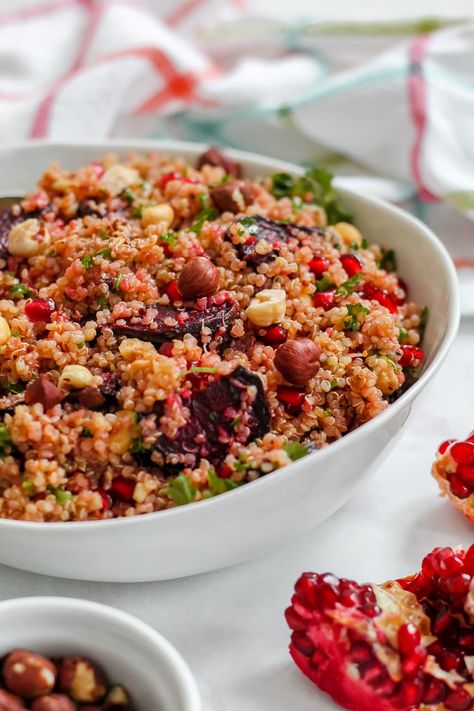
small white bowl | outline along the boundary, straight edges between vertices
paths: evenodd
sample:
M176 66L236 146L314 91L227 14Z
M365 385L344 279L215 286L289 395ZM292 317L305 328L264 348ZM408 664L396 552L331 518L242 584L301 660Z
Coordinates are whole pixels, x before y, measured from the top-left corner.
M408 417L414 402L441 366L455 337L459 319L459 306L456 274L451 259L442 244L428 227L407 213L387 203L341 188L337 191L355 217L355 222L368 240L396 251L400 276L408 283L411 299L431 310L423 346L426 356L421 377L410 389L380 415L331 445L286 467L222 495L198 503L140 516L93 522L37 523L0 519L0 562L23 569L49 575L87 580L129 582L175 578L204 572L248 560L274 549L326 519L349 499L366 476L378 466L394 444ZM74 169L112 151L124 156L130 151L155 151L183 157L193 163L206 146L175 141L128 140L88 144L27 143L0 147L0 194L17 194L32 188L35 181L51 162L58 161L67 169ZM241 163L247 176L265 176L279 170L301 175L301 167L241 151L225 151Z
M78 655L88 657L105 669L111 683L122 684L126 687L132 699L134 711L202 711L201 701L195 680L187 665L174 647L151 627L130 615L108 606L84 600L62 597L32 597L0 601L0 658L14 648L23 648L48 656Z

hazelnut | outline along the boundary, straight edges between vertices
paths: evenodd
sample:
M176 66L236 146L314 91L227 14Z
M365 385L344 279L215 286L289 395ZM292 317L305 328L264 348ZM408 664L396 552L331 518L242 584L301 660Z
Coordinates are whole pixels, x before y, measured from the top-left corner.
M24 698L33 698L50 693L54 687L56 682L56 669L53 663L43 656L24 650L19 649L10 653L5 660L3 668L3 676L5 684L10 691Z
M215 147L211 147L198 158L196 167L200 170L206 164L211 166L220 167L228 174L234 177L239 177L241 174L241 166L237 163L228 157Z
M278 370L289 383L299 387L304 387L310 379L314 377L318 371L320 366L319 360L320 354L320 349L309 337L296 340L290 340L279 346L275 356L274 364Z
M2 689L0 689L0 711L21 711L25 709L25 707L22 699Z
M2 316L0 316L0 345L2 345L8 341L11 335L11 331L8 323L6 319Z
M52 695L43 696L36 699L31 706L31 711L75 711L76 708L74 703L67 696L60 694L50 694Z
M169 228L172 224L174 219L174 211L170 204L164 203L154 206L145 207L142 212L141 219L141 224L144 229L150 225L162 225L165 230Z
M141 182L140 174L133 168L117 163L107 169L101 178L99 183L100 187L112 196L116 196L123 192L128 186Z
M212 295L217 291L220 279L220 275L216 266L208 259L204 257L194 257L185 264L178 278L178 287L181 294L185 299L190 299L203 297Z
M257 293L250 303L245 312L248 319L256 326L263 328L282 321L286 312L286 292L281 289L266 289Z
M53 407L63 400L66 394L62 391L48 379L46 375L42 374L38 379L28 384L25 391L24 400L27 405L31 405L37 403L41 403L45 411Z
M235 213L244 211L245 207L253 202L254 194L252 184L246 181L233 180L216 186L210 192L211 197L215 206L221 212L229 211Z
M129 711L130 707L130 700L126 691L122 686L113 686L108 693L104 703L104 711Z
M51 239L49 233L45 227L42 227L40 222L35 218L30 218L13 226L8 235L8 250L11 255L27 258L35 256L43 252L49 246Z
M91 372L84 366L73 364L75 365L66 365L62 371L59 380L59 387L80 389L82 388L91 387L94 381L94 378Z
M93 704L102 700L105 695L107 690L105 674L99 667L90 660L86 658L77 656L78 657L66 657L62 659L59 669L59 684L61 691L68 694L74 700L80 702Z

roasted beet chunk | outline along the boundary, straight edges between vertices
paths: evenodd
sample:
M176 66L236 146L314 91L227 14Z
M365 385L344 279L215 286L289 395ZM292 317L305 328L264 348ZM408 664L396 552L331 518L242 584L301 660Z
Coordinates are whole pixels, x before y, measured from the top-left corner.
M189 455L194 455L196 464L202 457L216 464L222 461L233 443L246 444L264 435L270 428L270 413L262 382L259 376L250 372L241 366L237 366L233 372L194 394L187 405L190 415L188 422L179 429L174 440L162 435L157 441L156 450L164 465L175 465L181 462L189 464Z
M316 228L311 228L297 225L290 223L279 223L260 216L256 216L251 218L245 218L252 222L246 226L249 237L246 243L237 245L236 248L238 256L251 267L256 268L261 264L273 261L278 254L280 249L280 245L291 239L299 240L302 233L308 235L314 235L318 236L324 234L324 230ZM256 250L256 246L262 239L273 246L272 250L265 254L259 254ZM231 238L230 231L227 231L225 236L230 242Z
M242 171L240 165L231 159L215 147L211 147L200 156L197 161L197 168L200 169L207 164L212 166L221 167L229 175L236 177L240 177Z
M189 333L200 339L203 328L211 330L213 338L217 339L220 343L225 340L231 325L239 313L238 303L229 297L218 294L214 297L210 297L206 300L206 304L203 308L189 307L178 309L173 306L165 306L157 305L152 308L156 314L152 323L148 322L147 314L140 319L139 317L129 319L124 325L122 322L110 325L115 333L159 344L176 339L182 339L185 334Z
M83 217L91 215L103 217L107 214L107 208L105 204L101 204L92 199L85 199L80 202L77 209L77 217Z

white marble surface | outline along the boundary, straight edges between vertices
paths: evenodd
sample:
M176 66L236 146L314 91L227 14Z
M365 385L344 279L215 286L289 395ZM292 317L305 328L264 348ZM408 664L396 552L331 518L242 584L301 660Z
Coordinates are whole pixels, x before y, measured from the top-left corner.
M334 707L296 670L287 653L289 634L283 615L297 577L304 570L331 571L344 576L377 581L406 574L415 569L425 552L438 545L468 544L474 540L473 529L448 503L437 496L437 488L429 473L433 454L439 442L450 436L463 436L474 427L473 407L474 377L473 358L474 322L464 322L448 359L426 395L413 412L398 446L370 481L365 484L356 497L328 521L303 538L268 556L233 568L182 580L157 583L115 585L65 581L20 572L0 566L0 598L37 594L42 595L55 594L82 597L114 605L136 615L154 626L180 650L197 676L205 701L205 711L311 711L328 711Z

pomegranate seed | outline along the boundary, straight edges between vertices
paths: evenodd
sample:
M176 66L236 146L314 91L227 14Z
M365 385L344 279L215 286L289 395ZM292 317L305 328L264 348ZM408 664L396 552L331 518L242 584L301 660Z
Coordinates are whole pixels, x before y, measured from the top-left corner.
M317 587L316 587L318 576L315 574L308 573L302 575L298 580L295 586L295 590L312 608L317 607L318 603L317 594Z
M38 298L27 302L25 306L25 313L29 320L35 323L38 322L44 322L49 323L52 315L56 310L56 305L53 299L44 299Z
M451 455L457 464L474 464L474 443L468 442L464 442L460 441L452 445L450 452Z
M421 683L417 678L413 680L403 680L400 686L400 694L403 705L404 704L409 708L418 706L421 701L423 694L423 689Z
M293 414L298 414L301 410L305 397L305 392L297 389L285 386L277 386L277 398L284 406L287 411Z
M295 631L292 635L291 640L295 647L304 655L309 657L313 655L315 651L315 646L305 633L301 631Z
M275 325L269 327L265 329L263 334L259 334L260 339L267 345L279 345L287 341L288 333L284 328Z
M355 254L348 253L341 255L340 260L343 267L349 277L351 277L358 273L362 271L362 264L358 257Z
M468 574L464 573L459 573L447 579L446 583L446 587L447 591L450 595L457 596L464 596L469 589L471 578Z
M449 482L450 488L452 492L456 497L461 499L465 499L469 497L471 493L471 489L464 484L461 478L454 474L450 477Z
M308 266L310 271L314 274L317 279L320 279L323 275L329 268L329 264L324 258L320 257L315 257L309 262Z
M474 630L470 631L462 632L457 639L458 645L468 650L474 650Z
M466 439L467 442L473 442L474 444L474 434L472 431L469 436Z
M425 690L423 697L423 703L428 705L440 703L443 699L445 695L446 691L446 687L443 682L437 679L432 678L429 682Z
M170 181L174 180L178 180L184 183L194 183L198 182L194 179L185 177L180 173L176 171L171 171L161 176L159 183L160 189L162 192L165 190L166 186Z
M177 281L171 281L165 288L165 292L168 296L171 302L181 301L183 300L178 287Z
M415 346L401 346L402 355L398 363L400 365L403 367L409 367L415 365L416 362L423 360L424 354L423 350Z
M322 585L318 591L318 598L320 607L325 608L334 608L336 602L338 602L339 596L337 592L329 585Z
M397 304L396 297L385 290L373 286L369 284L366 284L359 293L362 298L377 301L381 305L388 309L392 313L397 313Z
M165 343L160 346L159 353L168 357L172 357L173 351L173 343Z
M135 483L134 480L126 478L120 475L113 479L111 484L111 488L112 496L122 501L128 501L132 500L135 487Z
M323 292L316 292L313 297L313 303L316 308L321 307L325 310L331 309L335 304L335 290L331 290L333 289Z
M441 454L441 455L445 453L448 448L455 440L453 439L448 439L441 443L441 444L438 448L438 453Z
M406 676L415 676L424 662L427 656L427 651L422 645L418 645L414 650L403 659L402 664L402 668Z
M457 467L457 473L467 487L474 488L474 466L472 465L462 464Z
M364 663L372 660L373 656L371 648L366 643L362 642L355 642L352 647L350 653L351 660L357 663Z
M305 621L301 619L301 618L295 611L291 606L285 610L285 615L288 626L293 630L298 631L305 631L307 626Z
M102 510L105 511L111 508L112 503L112 499L111 498L103 488L98 488L97 491L101 497L102 503Z
M464 562L464 567L465 571L474 576L474 543L467 551L465 555Z
M404 655L408 655L419 645L421 638L418 628L412 623L401 625L398 632L398 645L400 652Z
M227 464L223 464L217 471L217 474L219 477L224 479L229 478L234 474L234 471L231 466Z
M438 662L441 667L446 671L456 670L456 671L460 672L464 666L462 658L453 652L446 650L438 657Z
M450 613L445 611L441 611L436 617L432 625L432 629L434 634L438 635L438 636L444 632L452 625L453 619ZM433 645L430 646L430 651L432 654L436 654L435 650L432 649Z
M450 690L443 702L445 707L451 711L466 711L472 708L473 703L473 699L464 689Z

